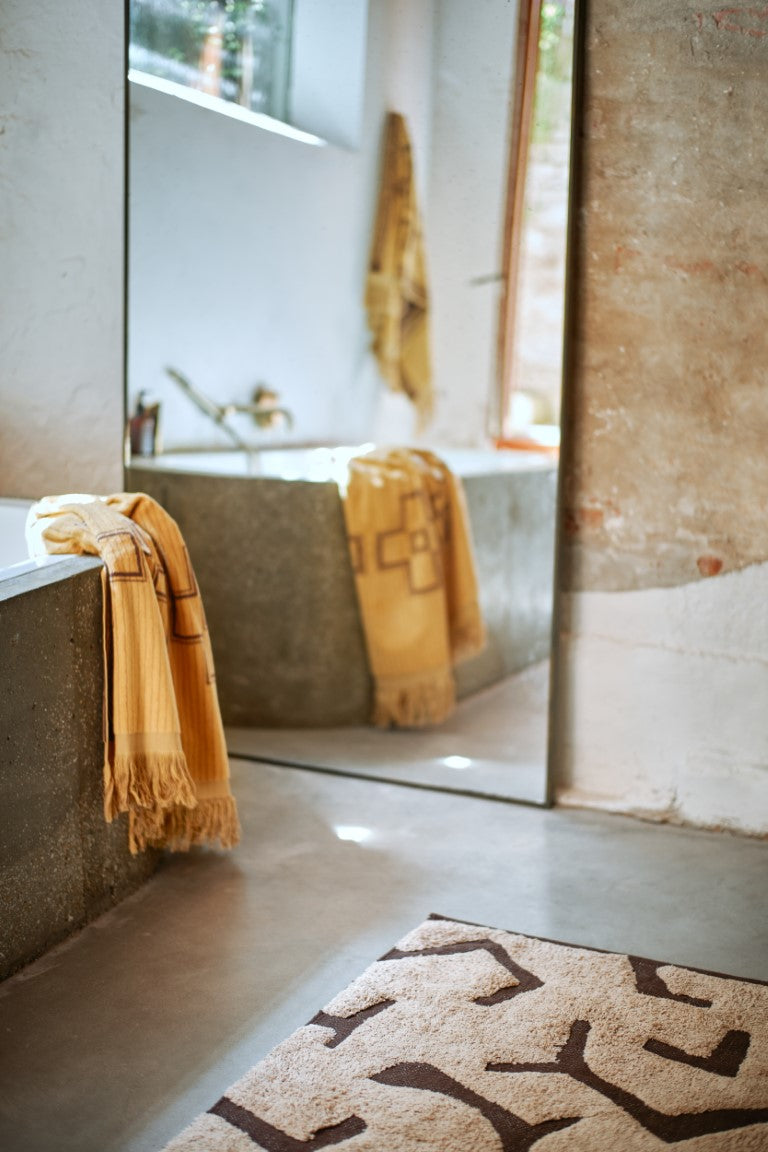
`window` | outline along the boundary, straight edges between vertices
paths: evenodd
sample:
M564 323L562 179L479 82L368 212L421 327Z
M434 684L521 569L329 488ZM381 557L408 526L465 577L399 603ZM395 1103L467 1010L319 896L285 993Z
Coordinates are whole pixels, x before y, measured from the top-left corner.
M368 0L130 0L129 79L243 121L313 144L334 143L347 148L359 148L364 100Z
M569 185L573 59L574 0L522 0L513 111L513 125L505 248L506 287L500 327L502 437L514 440L522 437L554 448L559 442L559 434Z
M129 62L131 68L239 105L249 110L286 120L290 65L292 0L131 0Z

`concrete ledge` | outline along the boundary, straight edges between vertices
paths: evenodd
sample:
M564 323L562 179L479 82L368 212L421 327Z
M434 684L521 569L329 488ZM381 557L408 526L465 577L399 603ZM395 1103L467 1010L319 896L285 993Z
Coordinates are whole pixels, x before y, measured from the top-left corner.
M0 766L0 978L5 978L136 889L154 871L160 855L153 853L131 858L127 844L127 825L124 819L107 826L102 812L103 706L102 597L99 560L74 557L0 582Z

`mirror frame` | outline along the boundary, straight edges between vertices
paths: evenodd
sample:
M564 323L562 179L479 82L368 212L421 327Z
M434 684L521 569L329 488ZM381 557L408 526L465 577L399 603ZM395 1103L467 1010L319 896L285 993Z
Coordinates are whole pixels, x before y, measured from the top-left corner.
M563 695L565 682L560 645L560 636L563 622L562 586L565 568L563 523L564 517L566 479L575 450L572 433L573 385L576 378L577 340L580 323L578 284L581 264L579 217L583 201L583 114L585 94L587 0L575 0L572 66L572 90L568 201L566 233L565 284L563 323L560 424L561 431L553 547L554 568L547 739L546 788L546 807L555 806L559 767L562 763L562 748L565 708Z
M564 569L564 544L562 526L566 472L574 451L571 436L572 382L575 376L576 339L579 323L576 284L579 270L578 215L582 201L582 148L587 0L575 0L573 37L571 127L566 238L564 318L562 335L561 432L553 538L553 590L544 792L543 807L555 805L558 763L561 757L563 708L563 673L560 654L560 634L562 623L561 585ZM507 169L507 191L502 258L503 291L499 309L496 348L496 375L495 434L501 435L506 394L504 385L514 337L514 314L517 298L516 274L519 262L519 232L527 163L518 168L520 156L526 154L529 132L522 127L532 96L531 68L535 77L538 37L534 52L530 36L519 36L510 108L512 118ZM129 277L130 101L129 68L130 0L123 0L123 179L122 360L123 428L128 424L128 363ZM538 20L542 0L520 0L520 31L529 28L534 16ZM122 450L122 473L125 487L127 461Z

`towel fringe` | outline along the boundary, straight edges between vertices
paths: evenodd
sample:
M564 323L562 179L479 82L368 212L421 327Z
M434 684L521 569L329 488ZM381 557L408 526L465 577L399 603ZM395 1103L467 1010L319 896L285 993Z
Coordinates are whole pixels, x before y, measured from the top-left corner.
M177 805L187 809L194 809L198 802L184 752L166 753L116 753L104 766L104 808L106 821L110 822L120 813L127 811L135 806L143 810L164 809Z
M129 847L132 855L152 847L166 848L173 851L188 851L193 845L213 845L218 841L223 849L233 848L240 840L240 828L235 800L231 795L200 800L195 808L177 806L161 809L130 810L129 819Z
M376 683L373 717L373 724L379 727L403 727L417 728L440 723L453 713L456 703L454 678L449 671L432 674L429 678L415 679L411 678L403 682L393 681Z

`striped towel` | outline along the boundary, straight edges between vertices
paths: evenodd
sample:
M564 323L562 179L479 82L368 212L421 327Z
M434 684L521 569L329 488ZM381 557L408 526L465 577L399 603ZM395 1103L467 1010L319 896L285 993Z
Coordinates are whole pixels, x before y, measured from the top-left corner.
M239 839L237 808L229 786L229 767L217 695L211 648L200 594L183 539L173 519L147 495L122 493L104 497L72 495L45 498L31 508L27 524L29 554L66 553L97 555L103 560L105 667L105 739L104 794L105 817L110 822L118 813L129 812L129 846L134 853L151 845L186 851L192 844L220 842L227 849Z

